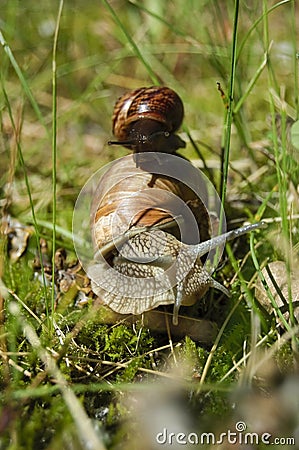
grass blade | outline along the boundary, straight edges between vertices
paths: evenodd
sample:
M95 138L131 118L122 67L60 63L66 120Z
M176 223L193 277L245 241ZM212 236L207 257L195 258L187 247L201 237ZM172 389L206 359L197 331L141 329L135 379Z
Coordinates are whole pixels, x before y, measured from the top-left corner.
M110 12L114 20L119 27L123 32L125 36L132 48L134 52L146 69L153 83L159 85L160 83L158 76L155 74L150 65L143 56L137 45L130 35L127 31L125 27L120 20L118 16L110 4L107 0L103 0L104 3L106 7Z
M53 323L53 315L55 303L55 286L54 282L55 276L55 263L56 241L56 214L57 210L56 199L57 189L56 185L57 173L57 107L57 73L56 58L59 28L63 6L63 0L60 0L58 13L54 37L52 60L52 209L53 207L52 216L52 222L53 226L52 233L52 278L51 305L52 316L51 325L51 332L54 328Z
M21 70L13 54L11 49L5 39L1 31L0 32L0 43L3 47L4 50L7 55L19 79L24 91L28 98L40 122L43 126L45 130L48 137L50 137L49 132L44 120L43 116L37 103L31 91L26 79Z
M268 59L268 55L270 51L272 44L271 42L269 48L267 51L264 56L264 58L261 64L256 71L253 77L250 81L244 93L238 102L234 109L233 114L237 114L250 93L254 87L258 79L262 73L267 64Z
M34 207L34 203L32 198L30 184L24 159L23 154L18 135L9 100L7 93L5 89L3 80L1 79L2 86L2 90L10 119L11 123L15 136L18 153L19 158L24 177L25 183L30 205L31 212L36 238L37 251L41 264L41 269L43 285L44 295L46 307L46 311L48 314L48 299L47 286L44 268L42 255L40 243L40 234Z
M221 201L223 205L225 202L227 183L228 172L229 158L230 148L231 130L233 119L233 104L234 86L236 71L236 63L237 41L237 33L239 10L239 0L235 0L234 22L233 31L232 43L231 56L231 64L230 81L228 95L227 111L225 127L224 145L223 154L223 160L222 165L223 171L222 175L221 192ZM222 222L223 217L220 217L220 227Z

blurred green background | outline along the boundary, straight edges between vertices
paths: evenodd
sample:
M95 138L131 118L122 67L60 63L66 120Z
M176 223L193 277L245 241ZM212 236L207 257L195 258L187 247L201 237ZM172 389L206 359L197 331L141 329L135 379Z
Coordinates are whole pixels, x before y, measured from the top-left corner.
M216 165L221 149L225 108L216 84L219 81L224 92L228 91L234 6L233 1L148 1L138 2L122 1L96 2L78 1L64 3L60 26L57 53L57 73L58 205L62 212L57 221L69 229L70 221L64 222L65 205L71 205L80 188L92 173L107 161L126 154L125 149L106 146L111 134L111 119L114 101L127 90L154 84L156 80L175 89L182 98L185 106L185 126L191 133L193 139L211 147L212 152L202 148L203 154ZM46 219L50 207L51 141L52 103L52 55L53 41L59 2L43 1L42 5L32 1L23 2L12 0L5 2L1 0L2 15L1 24L2 32L22 72L42 115L44 124L37 117L16 73L3 49L1 57L1 69L2 79L20 135L22 148L37 212ZM244 175L249 174L259 160L267 164L260 149L266 147L270 128L269 115L269 76L273 77L278 104L280 95L294 109L294 68L291 1L283 3L268 15L271 47L269 55L269 71L263 70L235 117L231 149L232 160L245 160ZM266 48L262 20L263 7L270 9L276 2L241 1L237 40L239 49L235 85L235 106L242 97L264 61ZM1 115L2 131L1 145L2 187L7 181L8 169L15 170L16 192L12 207L17 215L27 213L28 203L18 166L12 161L11 148L12 131L9 117L2 97ZM195 156L189 143L185 155Z

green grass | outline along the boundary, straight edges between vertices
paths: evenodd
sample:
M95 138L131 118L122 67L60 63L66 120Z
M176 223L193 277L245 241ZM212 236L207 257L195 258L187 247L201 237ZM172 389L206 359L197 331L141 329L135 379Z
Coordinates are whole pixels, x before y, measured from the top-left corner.
M50 449L59 448L129 449L154 448L156 417L170 431L179 422L182 433L187 429L182 417L190 419L191 430L197 433L235 430L235 424L242 419L253 433L261 415L266 432L291 437L298 409L288 391L293 375L298 376L298 319L295 304L289 303L289 318L284 317L276 304L277 298L266 282L264 268L268 262L284 260L288 299L297 297L292 286L292 272L297 271L299 158L298 123L292 128L299 115L298 88L298 4L294 1L206 1L202 0L85 2L20 2L14 0L3 3L0 22L1 80L0 106L1 210L3 217L12 216L30 230L24 254L14 263L11 258L11 237L3 221L1 229L0 264L0 384L0 449ZM75 201L83 185L93 173L108 162L128 153L124 148L108 146L114 101L127 90L159 83L172 87L184 99L185 115L182 135L188 142L183 154L204 170L221 195L230 229L244 222L265 220L268 227L229 245L215 277L230 288L232 297L225 301L212 292L193 309L193 313L217 323L219 332L209 345L150 331L140 321L135 324L111 323L111 316L96 305L82 271L75 271L75 254L72 241L72 217ZM68 251L63 271L74 276L65 290L53 263L61 246ZM259 279L283 326L279 328L274 315L267 313L259 303L255 288ZM274 411L277 406L288 420L277 423L274 431L267 420L268 408ZM279 298L283 290L278 276L276 288ZM257 409L252 409L247 393L255 400ZM56 279L60 295L49 282ZM168 420L169 408L173 412L172 425ZM299 394L293 386L294 399Z

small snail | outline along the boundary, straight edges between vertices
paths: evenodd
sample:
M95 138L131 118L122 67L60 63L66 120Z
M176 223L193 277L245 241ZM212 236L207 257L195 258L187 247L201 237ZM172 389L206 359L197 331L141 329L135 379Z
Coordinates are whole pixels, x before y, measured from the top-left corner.
M121 97L115 105L113 117L113 128L115 136L120 140L115 143L124 145L140 155L137 165L133 154L115 161L101 179L94 193L91 209L91 226L95 257L87 272L92 281L92 290L113 310L122 314L140 314L161 305L174 304L173 323L177 324L180 305L192 305L205 294L211 286L229 296L228 290L212 278L212 270L202 258L212 250L224 245L227 241L262 226L262 224L248 225L221 235L215 235L211 218L207 206L207 188L202 174L185 159L175 154L176 150L186 144L175 134L183 119L183 103L175 92L164 86L138 89Z
M115 104L112 121L113 127L113 132L118 141L109 141L109 144L115 144L122 145L133 150L134 154L147 151L173 153L179 148L185 147L185 142L178 136L175 133L182 123L184 112L183 104L179 96L171 89L167 87L161 87L153 86L148 88L143 87L123 95Z

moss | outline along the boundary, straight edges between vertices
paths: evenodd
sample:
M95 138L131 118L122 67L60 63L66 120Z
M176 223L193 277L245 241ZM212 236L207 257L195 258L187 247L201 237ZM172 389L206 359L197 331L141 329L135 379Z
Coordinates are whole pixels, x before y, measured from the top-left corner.
M62 435L72 422L72 419L67 408L60 395L50 397L39 400L30 400L24 404L15 404L10 416L11 419L2 435L2 443L6 442L7 448L14 448L8 445L14 441L15 448L22 449L33 449L38 448L42 450L48 447L54 437L57 442L62 440ZM2 416L8 410L2 407Z
M294 351L292 347L292 343L290 342L286 342L279 348L275 355L275 359L279 369L281 373L285 375L296 372L296 366L298 366L298 361L296 364L296 361Z

